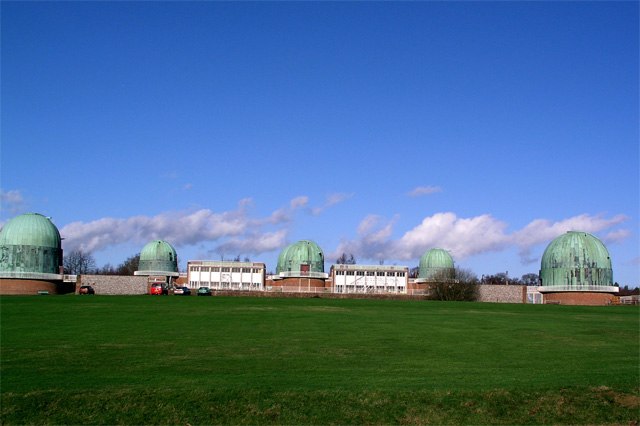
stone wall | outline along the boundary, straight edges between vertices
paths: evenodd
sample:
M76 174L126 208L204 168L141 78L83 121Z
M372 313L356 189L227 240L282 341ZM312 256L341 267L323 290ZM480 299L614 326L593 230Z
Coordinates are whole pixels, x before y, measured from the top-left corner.
M526 303L527 290L526 286L518 285L486 285L479 285L478 300L480 302L509 303Z
M76 287L76 293L81 285L88 285L93 287L96 295L139 295L148 293L148 277L144 276L122 276L100 275L79 275Z

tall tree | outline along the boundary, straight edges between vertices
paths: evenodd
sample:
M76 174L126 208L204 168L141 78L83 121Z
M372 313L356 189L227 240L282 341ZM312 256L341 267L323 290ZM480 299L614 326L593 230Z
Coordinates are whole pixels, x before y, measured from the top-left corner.
M528 286L537 286L539 283L539 278L538 274L532 273L529 273L522 275L521 280L522 284Z
M96 264L92 253L79 250L75 250L63 256L63 264L64 270L66 274L76 275L93 273L96 269Z
M119 265L117 271L118 275L134 275L134 272L138 270L139 266L140 256L140 252L126 259L123 263Z
M353 255L354 254L351 254L347 255L346 253L342 253L342 255L336 259L336 264L356 264L356 261Z

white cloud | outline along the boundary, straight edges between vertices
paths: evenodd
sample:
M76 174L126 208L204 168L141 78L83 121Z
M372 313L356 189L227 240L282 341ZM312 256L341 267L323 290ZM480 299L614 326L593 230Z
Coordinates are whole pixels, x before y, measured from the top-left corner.
M556 237L569 230L579 230L592 233L604 231L622 223L628 219L624 215L618 215L608 219L601 216L581 215L554 222L542 219L535 219L523 228L511 233L507 232L508 224L487 214L466 218L462 218L451 212L443 212L424 218L422 222L396 240L392 239L394 220L385 223L379 216L371 215L364 218L359 225L357 239L341 242L333 255L337 256L342 253L350 253L360 259L391 259L408 261L419 258L427 249L438 247L450 251L454 259L458 260L485 253L502 251L511 248L518 248L523 263L529 263L539 259L531 259L531 249L541 244L547 244ZM626 238L629 234L628 230L620 229L608 233L602 240L613 242Z
M22 194L19 190L12 190L6 191L0 188L0 208L4 211L12 215L18 214L25 209L26 205L24 198Z
M213 252L224 255L251 254L259 254L276 250L286 245L288 232L285 228L274 232L269 232L261 234L257 233L241 238L232 238L216 247Z
M201 243L215 243L223 249L257 254L284 246L287 233L286 224L290 222L289 212L285 209L277 210L265 218L250 218L246 208L252 205L252 199L242 199L236 210L218 213L205 208L195 211L164 212L154 216L136 216L128 218L103 218L88 222L73 222L59 229L64 239L64 250L82 249L89 252L100 251L113 246L125 243L132 243L143 245L155 239L163 239L176 246L194 245ZM262 229L267 225L281 228L274 231Z
M519 247L521 259L523 263L532 263L538 260L536 257L531 257L531 249L540 244L549 242L558 236L569 231L582 231L590 233L596 233L610 228L626 221L627 217L623 215L617 215L609 219L604 218L602 215L590 216L592 215L583 214L555 222L544 219L535 219L522 229L513 233L512 238L515 244ZM609 241L617 241L626 237L629 234L627 230L622 229L615 232Z
M419 186L421 187L417 187L407 194L411 197L417 197L427 195L431 195L437 193L442 192L442 188L438 186Z
M334 193L327 196L323 205L322 206L316 207L311 209L311 215L317 216L324 212L327 209L331 207L349 199L353 197L353 193Z
M455 258L464 258L476 254L502 249L507 244L508 239L504 231L507 226L504 222L498 220L489 215L483 215L471 218L459 218L454 213L449 212L445 213L439 213L424 219L421 224L404 234L398 242L396 248L402 259L408 259L419 258L427 248L439 247L450 251Z
M290 201L290 206L292 209L296 209L301 208L307 206L309 200L308 196L298 196Z

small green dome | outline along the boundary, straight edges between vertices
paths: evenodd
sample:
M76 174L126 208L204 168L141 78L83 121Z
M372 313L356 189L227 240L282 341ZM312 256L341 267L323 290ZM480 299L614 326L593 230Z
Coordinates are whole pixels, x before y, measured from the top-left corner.
M177 273L178 271L177 251L167 242L160 240L156 240L145 245L140 254L139 268L139 272Z
M62 258L61 237L57 228L48 217L35 213L26 213L13 218L6 223L0 231L0 273L8 273L17 278L21 278L20 274L28 274L23 277L27 279L29 274L52 274L59 274Z
M419 262L419 279L425 280L448 279L454 279L455 275L454 261L450 254L446 250L439 248L433 248L424 253Z
M608 251L602 242L594 236L584 232L571 231L556 238L548 245L543 254L541 262L540 279L541 286L548 287L560 286L565 287L575 287L577 291L582 287L613 286L613 279L611 259Z
M296 273L315 272L324 273L324 257L322 249L314 242L306 240L302 240L283 249L279 256L276 271L277 274L286 272L291 273Z

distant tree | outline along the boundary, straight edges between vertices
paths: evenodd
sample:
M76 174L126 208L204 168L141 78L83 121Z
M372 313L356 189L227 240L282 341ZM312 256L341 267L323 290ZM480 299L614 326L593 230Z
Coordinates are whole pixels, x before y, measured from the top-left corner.
M529 273L522 275L521 280L522 284L528 286L537 286L539 283L539 278L538 274L532 273Z
M336 264L356 264L356 261L353 255L354 254L351 254L347 255L346 253L342 253L342 255L336 259Z
M117 271L117 275L134 275L134 272L138 270L139 266L140 256L140 252L128 258L122 263L118 266Z
M65 273L73 275L87 274L95 272L96 266L95 260L92 253L79 250L75 250L63 256L63 265Z
M430 283L430 293L429 297L431 300L454 301L473 301L477 300L478 294L478 287L479 281L476 274L467 269L455 268L455 279L448 278L443 273L441 277L436 276L433 283Z
M117 275L117 271L116 267L115 267L109 263L107 263L101 268L97 268L95 272L96 274L101 275Z
M410 268L409 273L409 278L418 278L419 274L419 267L412 267L414 268Z
M507 284L509 279L507 273L502 272L492 275L488 275L484 276L483 280L483 284L496 285L505 285Z

